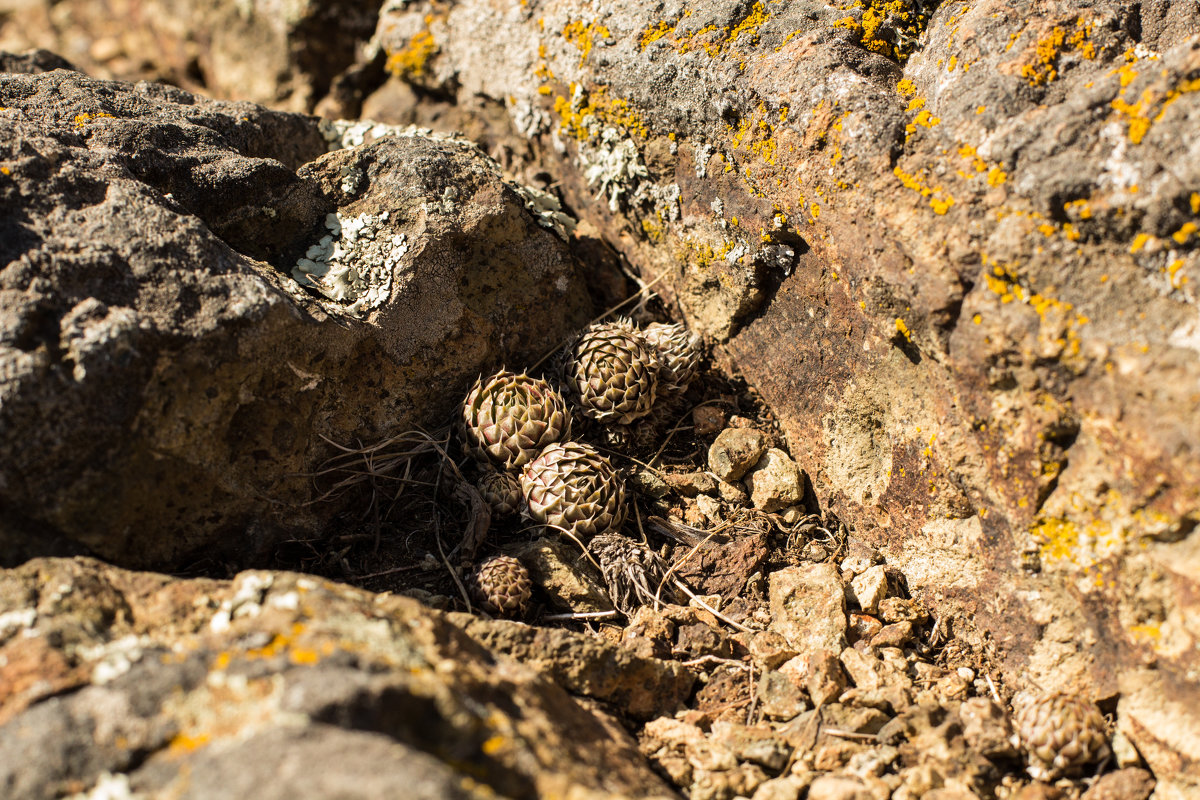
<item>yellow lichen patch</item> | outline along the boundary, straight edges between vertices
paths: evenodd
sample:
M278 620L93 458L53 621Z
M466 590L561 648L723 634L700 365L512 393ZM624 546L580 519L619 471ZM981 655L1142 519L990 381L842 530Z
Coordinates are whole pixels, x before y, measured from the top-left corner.
M1141 251L1149 241L1153 238L1150 234L1140 233L1135 238L1130 248L1130 253L1135 254Z
M1188 281L1187 275L1178 275L1184 266L1184 261L1181 259L1176 259L1169 264L1166 268L1166 273L1173 289L1181 289Z
M575 20L567 24L562 31L562 35L567 41L572 43L581 52L580 67L584 64L597 39L606 39L611 37L609 29L595 20L585 25L582 21Z
M1191 235L1197 231L1197 225L1193 222L1187 222L1177 231L1172 234L1172 237L1176 243L1182 245L1186 244Z
M925 184L924 179L925 170L921 170L915 174L906 173L897 165L892 171L905 187L917 192L929 200L930 207L939 215L943 215L955 204L955 199L940 185L931 187Z
M1059 300L1042 293L1034 292L1022 285L1013 267L993 262L985 255L982 260L985 265L992 264L992 269L983 275L988 289L998 296L1002 304L1019 303L1029 306L1037 313L1042 323L1046 341L1053 344L1067 356L1077 356L1082 348L1077 329L1090 322L1090 318L1074 312L1073 304Z
M897 317L893 323L898 334L902 336L905 340L910 342L912 341L911 332L902 318Z
M425 15L425 29L415 34L399 50L389 53L386 63L387 72L404 79L412 79L424 77L429 59L437 52L438 46L430 29L435 19L433 15Z
M1200 193L1191 193L1189 201L1190 207L1193 214L1200 214Z
M998 166L992 168L988 171L987 178L987 183L991 186L997 186L1003 184L1007 179L1007 173Z
M1200 91L1200 78L1179 80L1174 87L1161 94L1148 88L1144 89L1139 100L1133 104L1126 99L1128 85L1138 73L1132 71L1130 66L1126 65L1117 71L1121 74L1121 87L1117 96L1111 102L1112 109L1128 119L1128 133L1130 141L1135 144L1141 143L1154 124L1164 117L1169 107L1181 97L1187 94Z
M566 97L560 95L555 98L554 108L560 117L560 132L571 136L580 141L587 141L591 136L587 122L589 117L608 127L612 127L623 133L637 135L645 139L649 133L644 119L626 100L609 96L607 87L601 86L591 91L586 98L586 102L578 105L573 103ZM575 83L569 85L569 91L573 95L575 91Z
M905 97L911 98L917 94L917 89L915 85L910 79L905 78L898 81L896 88L898 93Z
M1092 60L1096 57L1096 46L1088 40L1092 29L1092 24L1079 17L1070 32L1057 25L1045 36L1036 42L1032 53L1021 69L1021 74L1031 86L1043 86L1057 79L1061 56L1065 53L1076 53L1085 59Z
M86 126L89 122L95 119L106 118L113 118L113 115L103 112L98 112L94 114L88 113L84 113L76 115L73 120L74 128L81 129Z
M838 6L843 11L860 11L860 15L849 15L836 20L833 26L854 31L862 48L890 57L903 64L915 48L917 40L924 30L928 20L927 16L914 8L912 3L904 0L857 0L852 4ZM892 26L899 29L905 36L897 43L891 32L883 30L885 22L890 22Z
M685 53L702 48L709 56L716 57L740 40L752 45L758 40L758 31L770 16L763 2L756 2L747 15L730 26L708 25L698 30L677 36L675 30L679 23L661 21L643 30L638 42L643 49L652 42L667 38L678 52ZM797 31L787 37L787 42L796 35ZM684 16L690 16L690 12L685 12Z

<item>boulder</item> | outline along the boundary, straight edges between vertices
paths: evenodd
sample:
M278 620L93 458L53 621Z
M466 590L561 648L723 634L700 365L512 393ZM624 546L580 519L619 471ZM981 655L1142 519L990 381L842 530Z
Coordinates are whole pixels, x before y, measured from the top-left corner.
M0 787L10 800L38 800L83 790L93 797L350 797L480 798L487 797L673 797L621 728L584 709L558 686L527 667L481 646L441 615L408 598L379 595L294 573L245 572L230 581L184 580L121 570L86 559L39 559L0 575ZM30 652L40 653L43 681L24 680Z
M363 136L304 117L198 98L171 87L111 83L56 69L39 75L0 75L0 434L0 563L73 547L124 564L178 569L201 559L254 564L289 532L317 530L339 510L337 503L313 504L319 493L309 477L337 444L372 443L419 425L440 426L478 373L505 364L533 363L587 319L591 306L565 242L526 207L526 198L478 148L455 138L392 134L356 147L340 147Z

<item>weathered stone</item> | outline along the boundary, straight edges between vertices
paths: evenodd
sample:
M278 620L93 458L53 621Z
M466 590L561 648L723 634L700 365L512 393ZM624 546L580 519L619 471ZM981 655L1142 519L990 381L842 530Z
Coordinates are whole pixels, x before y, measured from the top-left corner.
M775 670L798 654L779 633L768 631L755 631L749 637L748 650L757 667L763 670Z
M245 572L231 581L187 580L121 570L85 559L40 559L0 574L1 616L32 610L0 637L0 665L25 642L42 640L47 650L76 665L72 683L61 683L56 694L11 693L8 681L0 680L0 783L11 800L61 796L79 790L94 796L119 796L118 787L151 797L219 798L224 797L563 797L576 786L597 797L674 795L640 758L624 730L587 711L559 687L509 657L487 651L436 612L404 597L377 595L343 585L291 573Z
M922 624L929 620L928 613L920 602L910 599L895 597L887 597L879 602L879 616L885 623L892 624L903 622L910 622L916 624Z
M14 47L44 47L61 53L94 77L128 80L158 80L223 98L251 101L292 111L310 111L330 92L340 100L331 111L353 107L363 67L353 67L376 22L376 8L339 0L310 0L281 9L260 3L248 4L225 0L206 2L178 2L174 0L68 0L64 3L35 0L22 6L23 24L18 26L16 40L6 39Z
M847 599L855 603L865 612L872 614L876 613L880 602L888 595L888 581L885 567L881 564L869 568L855 577L850 583L847 590Z
M655 470L638 470L630 476L629 483L641 494L652 499L661 499L667 496L673 487L672 482L663 478Z
M742 487L737 484L726 481L719 481L717 487L720 498L731 505L737 507L742 507L748 505L750 501L749 495Z
M802 655L826 650L840 653L845 648L846 618L844 588L834 565L823 563L781 569L770 575L770 603L772 618L770 629L779 633Z
M524 208L524 199L480 150L461 141L405 135L325 154L327 144L314 119L196 98L170 86L110 84L62 70L0 77L0 160L9 165L0 202L4 229L0 300L0 504L20 512L0 515L0 564L54 550L61 539L123 564L183 567L197 558L245 563L263 559L283 536L317 530L345 506L311 502L320 494L309 477L332 451L322 440L376 442L415 425L440 423L485 364L534 360L588 315L588 302L566 245ZM311 247L324 251L334 246L330 224L341 229L338 248L370 284L330 284L343 301L300 287L293 270ZM562 313L530 315L522 309L550 302ZM442 196L452 185L457 202Z
M725 428L726 420L726 414L722 409L711 405L706 405L695 408L692 413L694 432L697 436L705 437L715 435Z
M884 626L869 641L873 648L889 647L902 648L908 645L913 641L915 634L913 623L905 621Z
M878 689L891 686L911 687L911 679L903 671L879 658L854 648L847 648L840 654L840 661L857 688L868 690Z
M690 586L707 594L717 594L727 598L741 594L750 578L761 570L769 552L768 538L766 534L749 534L735 538L727 542L707 541L685 562L677 570L677 574Z
M804 698L803 690L785 673L774 670L768 670L762 674L757 687L758 698L764 713L770 717L784 721L793 719L809 707Z
M503 549L506 553L518 559L529 570L532 580L545 595L553 607L565 612L596 612L611 611L613 607L602 580L587 561L579 556L579 551L575 546L556 538L543 538Z
M643 657L597 638L561 629L536 628L520 623L501 620L485 620L466 614L456 613L449 616L467 635L489 649L506 655L530 667L543 676L571 692L615 704L636 719L649 719L660 714L673 712L686 700L693 683L693 675L678 663Z
M814 779L810 776L788 775L768 780L759 786L751 800L798 800Z
M814 780L809 787L807 796L809 800L874 800L874 796L861 779L856 777L823 775Z
M847 685L847 677L839 659L830 651L823 650L807 656L807 670L803 680L813 704L822 705L839 697Z
M708 467L720 480L731 481L740 479L750 468L756 464L765 450L764 437L760 431L748 428L727 428L720 433L708 450Z
M883 624L876 618L868 614L857 612L851 612L848 616L848 624L847 635L851 644L864 639L869 641L882 630Z
M680 473L663 475L666 484L684 497L694 497L699 494L713 494L717 489L717 481L711 476L703 472L694 472L690 473Z
M768 449L749 471L744 475L744 482L749 492L751 501L756 508L766 512L777 511L799 502L802 497L799 475L796 465L784 451L777 448Z
M1081 800L1147 800L1156 787L1154 777L1147 770L1135 768L1127 768L1103 775L1084 792Z

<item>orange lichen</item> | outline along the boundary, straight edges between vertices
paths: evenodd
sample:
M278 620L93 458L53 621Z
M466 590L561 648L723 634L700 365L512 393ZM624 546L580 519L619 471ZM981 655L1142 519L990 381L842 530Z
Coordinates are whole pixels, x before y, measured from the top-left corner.
M605 26L594 21L585 25L581 20L568 23L564 28L562 34L565 39L573 44L581 52L580 67L584 64L597 39L606 39L611 37L609 29Z
M1076 53L1086 60L1093 60L1096 56L1096 47L1088 40L1092 30L1092 24L1081 18L1075 21L1074 29L1069 33L1060 26L1056 26L1045 36L1035 43L1034 50L1029 59L1022 67L1021 74L1031 86L1042 86L1050 83L1057 79L1061 56L1065 53Z
M434 15L426 15L424 19L426 28L412 36L400 50L389 53L386 65L387 72L404 79L421 78L425 75L428 61L439 49L430 29L435 19Z

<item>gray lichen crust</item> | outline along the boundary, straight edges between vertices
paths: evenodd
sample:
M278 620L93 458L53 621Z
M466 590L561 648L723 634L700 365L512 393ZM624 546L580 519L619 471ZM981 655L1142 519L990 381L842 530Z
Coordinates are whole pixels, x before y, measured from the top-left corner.
M352 217L344 217L338 212L327 214L324 225L330 232L308 249L304 258L299 259L292 271L293 278L302 285L314 288L331 301L340 305L336 309L357 316L379 307L389 299L394 272L409 247L404 234L388 233L389 211L384 211L377 216L367 213Z

